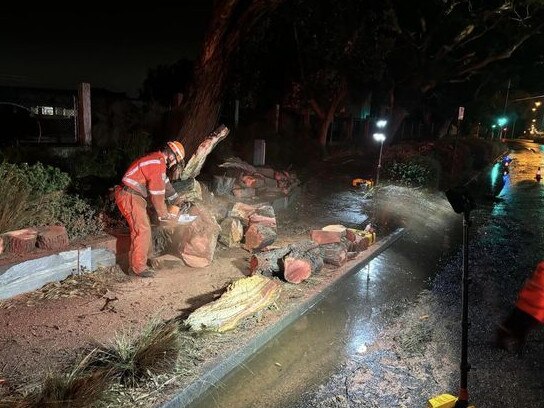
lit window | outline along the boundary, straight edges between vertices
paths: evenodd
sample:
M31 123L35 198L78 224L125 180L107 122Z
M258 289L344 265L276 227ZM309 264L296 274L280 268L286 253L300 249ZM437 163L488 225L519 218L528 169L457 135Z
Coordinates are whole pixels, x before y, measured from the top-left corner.
M34 114L39 114L40 110L40 107L36 107L38 106L35 107L31 107L31 112Z
M64 114L64 108L60 107L55 107L54 109L55 115L59 116L63 116Z
M42 114L45 115L54 115L54 109L53 107L43 106L42 109Z
M74 109L64 109L64 116L69 117L73 117L75 116L75 112Z

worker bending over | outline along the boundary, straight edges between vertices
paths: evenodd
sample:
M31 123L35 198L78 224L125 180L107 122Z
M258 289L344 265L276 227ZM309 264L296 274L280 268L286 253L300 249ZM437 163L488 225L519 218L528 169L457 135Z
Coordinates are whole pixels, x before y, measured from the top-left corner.
M162 150L148 154L134 161L123 176L121 185L115 187L115 200L118 207L128 224L130 231L130 239L129 264L131 272L140 277L154 277L154 272L147 265L148 257L152 249L151 238L152 238L150 221L147 211L147 202L149 198L157 213L159 221L175 222L176 216L168 213L165 200L172 204L177 204L178 196L166 175L166 170L176 165L183 165L185 153L183 145L177 141L169 141Z

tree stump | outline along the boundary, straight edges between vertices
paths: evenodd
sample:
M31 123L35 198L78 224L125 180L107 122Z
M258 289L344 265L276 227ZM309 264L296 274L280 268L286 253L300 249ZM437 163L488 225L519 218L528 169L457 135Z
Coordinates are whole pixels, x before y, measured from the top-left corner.
M69 240L67 232L65 227L61 225L54 225L38 228L37 243L38 248L49 250L58 250L66 248L69 244Z
M4 238L7 238L8 243L7 247L9 252L19 254L27 253L33 251L36 247L37 233L36 229L28 228L26 229L18 230L9 232L4 234Z

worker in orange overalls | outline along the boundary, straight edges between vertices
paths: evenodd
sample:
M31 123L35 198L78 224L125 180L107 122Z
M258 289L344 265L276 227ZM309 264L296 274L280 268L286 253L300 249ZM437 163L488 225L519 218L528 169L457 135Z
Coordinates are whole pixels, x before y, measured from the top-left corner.
M130 238L129 265L132 273L140 277L153 277L154 273L147 265L148 256L152 248L150 219L147 213L147 200L149 199L157 213L159 221L175 222L176 217L168 213L165 199L173 204L177 204L178 196L166 175L166 170L176 165L183 165L185 153L183 145L177 141L169 141L162 150L148 154L138 159L131 164L122 179L122 185L116 186L114 192L116 204L127 222L130 230Z
M540 261L537 266L531 277L526 281L519 294L514 309L507 318L499 327L497 335L497 345L509 351L521 352L529 332L540 324L544 324L544 261Z

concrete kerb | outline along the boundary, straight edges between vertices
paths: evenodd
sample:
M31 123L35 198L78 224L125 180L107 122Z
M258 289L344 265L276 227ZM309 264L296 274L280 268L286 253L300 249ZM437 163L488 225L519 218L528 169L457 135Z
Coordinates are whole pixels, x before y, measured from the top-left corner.
M355 273L402 237L407 230L400 228L376 243L363 252L363 257L345 273L340 276L319 292L296 307L274 324L267 328L244 345L240 349L229 356L205 369L205 373L175 395L168 401L159 406L163 408L181 408L187 406L201 396L216 383L254 354L283 330L322 300L345 278Z

